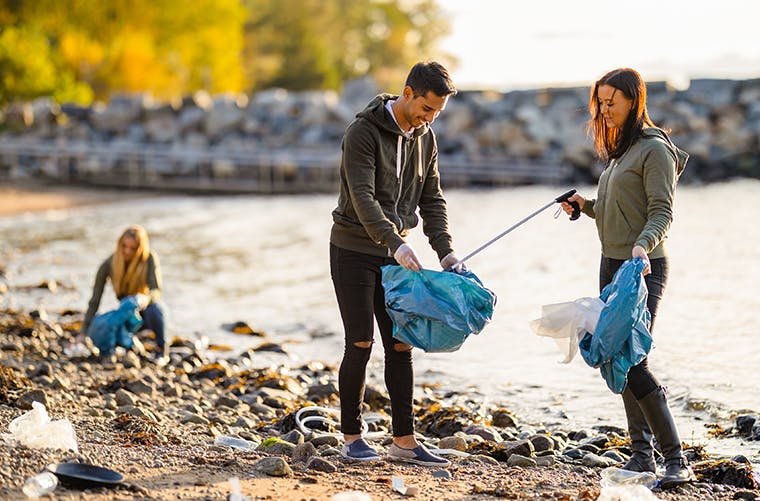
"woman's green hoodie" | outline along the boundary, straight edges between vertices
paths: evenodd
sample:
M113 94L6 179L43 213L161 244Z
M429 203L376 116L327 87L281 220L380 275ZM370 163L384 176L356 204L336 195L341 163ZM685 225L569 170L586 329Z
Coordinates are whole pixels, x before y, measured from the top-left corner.
M385 107L385 102L398 96L383 94L376 96L348 127L343 139L340 172L341 183L338 205L332 213L333 219L330 242L339 247L376 256L391 256L403 242L407 231L418 224L417 207L423 220L423 230L439 259L452 252L450 235L448 231L447 209L440 185L437 143L432 129L426 124L414 130L412 136L407 139Z
M644 129L640 138L619 158L611 162L600 176L597 198L585 202L583 212L596 220L597 228L602 247L602 254L608 258L624 260L630 259L632 248L636 245L641 246L651 259L663 257L667 254L664 243L673 217L672 211L676 185L688 159L688 154L677 148L663 130L652 127Z

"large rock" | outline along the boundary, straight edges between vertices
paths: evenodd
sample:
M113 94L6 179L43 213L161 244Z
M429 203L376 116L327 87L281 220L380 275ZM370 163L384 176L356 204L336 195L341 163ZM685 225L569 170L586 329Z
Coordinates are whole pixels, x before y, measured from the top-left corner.
M140 116L142 108L147 96L140 94L136 95L118 94L113 96L107 105L100 103L93 106L90 116L90 120L94 128L108 132L120 134L126 133L129 129L137 120Z

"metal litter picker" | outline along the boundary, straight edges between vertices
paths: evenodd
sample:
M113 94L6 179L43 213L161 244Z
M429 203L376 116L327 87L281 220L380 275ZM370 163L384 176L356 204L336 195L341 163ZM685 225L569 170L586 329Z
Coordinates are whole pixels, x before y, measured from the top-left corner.
M448 270L455 269L460 265L485 249L515 229L545 210L557 203L567 202L574 208L570 220L577 220L580 216L580 206L576 201L570 202L567 200L576 193L576 189L572 189L558 197L532 213L494 237L449 267Z

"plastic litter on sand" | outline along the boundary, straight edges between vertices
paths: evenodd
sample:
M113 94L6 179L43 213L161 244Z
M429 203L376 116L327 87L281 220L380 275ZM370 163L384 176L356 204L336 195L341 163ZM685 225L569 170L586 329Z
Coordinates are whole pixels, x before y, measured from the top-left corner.
M58 479L54 474L48 471L44 471L36 475L27 479L23 485L22 490L27 497L32 498L39 498L54 491L58 484Z

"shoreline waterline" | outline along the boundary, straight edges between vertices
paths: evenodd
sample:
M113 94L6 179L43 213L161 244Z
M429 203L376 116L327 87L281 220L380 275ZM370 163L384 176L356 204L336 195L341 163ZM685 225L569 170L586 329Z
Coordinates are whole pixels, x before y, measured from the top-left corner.
M342 354L342 332L327 265L328 216L336 201L333 195L266 197L168 197L158 194L135 201L124 200L102 205L0 218L0 262L6 266L10 287L34 285L52 279L64 286L54 293L36 289L13 295L13 303L23 309L84 309L97 265L105 258L122 227L135 221L145 225L162 260L166 301L171 309L173 329L183 336L207 337L216 344L241 343L219 326L242 319L267 332L301 361L316 359L336 364ZM740 410L759 410L755 389L760 383L758 351L745 348L757 342L752 316L758 304L751 292L760 272L752 265L759 257L756 249L741 242L760 241L759 231L744 223L760 193L760 183L750 180L679 188L670 244L672 273L660 315L651 362L656 375L669 387L682 438L722 449L726 441L711 442L704 424ZM555 220L548 211L471 261L470 266L499 297L493 323L454 354L414 353L418 383L439 383L487 402L503 402L532 422L568 421L584 427L600 422L625 425L620 398L610 394L598 373L577 360L568 365L558 364L559 354L551 341L536 338L527 323L538 315L541 305L595 295L598 248L593 222L586 218L570 224L564 217ZM564 190L545 187L524 187L511 189L447 191L452 231L458 253L465 254ZM436 261L419 229L409 239L431 269ZM382 349L373 351L372 377L382 378ZM734 211L717 214L714 208L728 199L735 200ZM758 461L759 448L748 442L740 450ZM101 312L114 305L107 292ZM593 187L578 187L582 193L593 194ZM720 453L731 454L733 444Z

